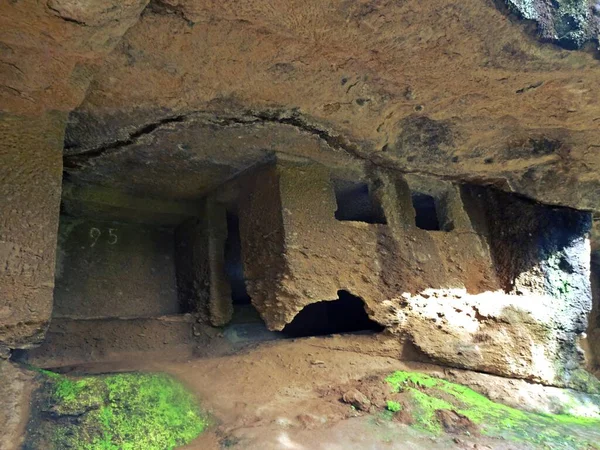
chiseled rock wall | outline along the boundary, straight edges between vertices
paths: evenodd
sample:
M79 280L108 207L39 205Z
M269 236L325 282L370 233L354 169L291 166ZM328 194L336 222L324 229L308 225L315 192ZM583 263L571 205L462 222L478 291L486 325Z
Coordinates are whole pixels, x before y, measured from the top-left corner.
M491 1L474 0L324 2L320 0L207 2L195 0L103 0L99 2L20 0L0 3L0 250L0 355L10 348L26 348L41 340L50 315L62 164L63 135L67 126L65 154L94 163L116 148L125 153L140 143L144 159L152 160L153 144L147 137L170 125L176 133L194 113L208 115L208 129L232 129L225 150L239 147L239 127L251 136L268 127L291 129L293 135L309 135L330 150L384 168L461 182L490 184L549 203L599 211L598 96L599 64L592 52L570 52L536 42ZM263 262L270 262L266 249L287 255L262 268L269 276L251 273L249 289L264 290L269 283L280 298L289 298L292 305L269 324L280 328L298 308L294 301L310 302L311 297L292 284L295 271L306 280L315 280L303 258L317 262L315 254L302 255L302 237L294 237L293 227L313 226L316 243L339 257L335 266L329 260L313 265L323 279L322 293L329 295L343 283L357 289L378 318L371 294L391 298L405 288L388 282L396 277L406 282L412 296L431 286L452 287L455 280L476 293L508 285L516 267L498 266L501 246L477 244L468 235L403 232L402 219L388 216L388 227L337 224L333 234L315 225L329 226L325 218L312 223L285 216L286 206L271 211L280 200L266 195L247 200L256 206L246 215L249 244ZM549 0L509 1L526 19L542 20L542 37L578 46L597 33L597 3L558 1L548 10ZM560 274L565 268L552 269L556 260L541 258L535 294L562 300L555 289L568 290L549 274ZM587 296L567 300L570 309L565 343L578 331ZM342 265L352 259L371 266L366 270L342 275ZM356 255L324 244L335 239L356 249ZM106 180L127 170L119 165L100 174ZM285 199L290 190L276 178L271 180ZM200 167L217 157L191 158ZM515 286L530 287L526 278L515 278ZM330 195L316 210L332 204ZM185 157L190 152L183 146L176 148Z
M368 308L381 324L392 325L390 317L379 308L383 301L392 297L405 288L416 292L431 286L466 286L476 292L499 288L486 245L468 228L457 227L451 232L428 232L415 227L408 185L400 180L388 179L374 193L383 197L383 204L389 223L395 222L395 226L349 221L339 221L335 219L336 202L328 168L312 164L295 164L277 163L248 175L240 207L240 215L245 275L250 296L270 328L281 329L306 305L317 301L337 299L337 290L346 290L363 298ZM455 212L456 222L460 223L466 213L460 206ZM396 206L398 197L403 197L406 209Z
M565 50L553 45L543 45L527 33L518 20L512 20L491 0L388 1L250 0L211 2L193 0L153 2L99 69L83 103L71 114L66 135L67 154L88 154L90 160L101 160L117 143L122 151L170 126L200 113L210 116L212 129L246 125L256 133L275 123L293 126L300 133L317 135L341 153L347 152L378 165L454 180L490 184L552 204L598 210L600 159L595 149L600 136L597 83L600 67L593 53ZM550 0L535 0L523 4L547 4Z
M83 98L93 73L104 56L110 52L120 37L137 19L147 0L128 1L111 13L110 20L84 24L104 6L109 9L118 2L102 1L93 6L70 0L55 0L47 2L26 0L17 2L9 1L0 3L0 199L0 329L0 356L7 356L9 348L28 348L39 343L43 338L52 310L52 297L62 169L62 154L67 115Z
M487 239L501 290L473 294L464 289L430 289L414 294L409 293L393 301L401 324L399 328L408 332L417 348L435 360L454 366L599 393L600 385L583 370L586 366L584 347L580 345L586 334L592 303L590 280L590 252L589 233L591 222L591 214L563 208L551 208L498 192L478 188L463 190L463 198L471 198L471 210L478 209L485 219L477 222L476 230Z
M428 357L448 365L585 390L598 389L583 370L585 359L578 342L585 334L591 303L589 244L590 214L564 208L550 208L503 193L481 188L458 188L450 183L423 180L393 181L384 173L371 179L372 188L381 200L388 221L387 225L337 221L334 215L336 203L328 169L310 164L278 163L254 175L254 199L262 198L261 184L268 193L278 192L279 199L246 206L240 216L241 226L261 223L263 228L254 235L254 244L244 248L249 294L270 329L281 329L306 305L319 301L337 299L337 290L344 290L361 297L371 318L386 326L392 332L406 337ZM409 192L428 188L437 195L438 205L444 205L456 225L452 231L427 231L416 228ZM266 240L263 253L253 252ZM405 200L385 202L386 196ZM255 233L250 226L245 234Z
M25 117L0 112L0 343L0 355L5 354L9 348L26 348L42 341L52 310L52 296L54 284L54 270L61 182L62 148L65 114L50 114L40 117Z
M227 236L226 210L221 206L208 199L202 203L200 216L187 219L176 228L176 246L175 251L178 293L182 309L187 312L194 312L205 322L209 322L216 327L226 324L231 318L232 314L231 287L226 277L225 264L225 243Z
M79 319L129 317L149 317L187 312L178 302L175 262L175 243L173 229L156 225L96 220L84 217L75 218L62 215L60 221L54 297L53 318L66 318Z

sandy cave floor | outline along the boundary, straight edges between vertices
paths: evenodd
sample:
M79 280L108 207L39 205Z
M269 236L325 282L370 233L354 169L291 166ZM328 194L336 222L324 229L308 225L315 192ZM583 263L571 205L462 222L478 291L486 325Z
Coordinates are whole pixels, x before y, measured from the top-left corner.
M95 373L136 370L166 372L176 377L196 394L213 419L214 425L184 449L207 450L227 448L252 450L285 449L309 450L366 449L526 449L535 447L482 436L463 434L445 434L433 437L397 421L386 420L380 414L357 411L341 401L341 394L360 380L379 375L384 376L396 370L415 370L438 373L450 370L426 364L402 362L389 356L390 351L373 350L383 347L370 336L334 336L269 342L253 345L231 355L173 361L157 357L143 361L134 357L125 362L96 363L72 367L64 371L75 375L82 372ZM485 380L486 388L495 388L489 385L497 376ZM501 390L504 383L501 378L496 390Z

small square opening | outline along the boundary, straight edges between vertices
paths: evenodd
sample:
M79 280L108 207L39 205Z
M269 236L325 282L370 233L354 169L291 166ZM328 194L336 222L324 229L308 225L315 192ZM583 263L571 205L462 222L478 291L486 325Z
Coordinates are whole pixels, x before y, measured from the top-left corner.
M381 207L371 194L368 184L363 182L350 181L346 180L333 180L334 187L337 205L337 209L335 213L335 218L340 221L355 221L373 224L386 224L386 219Z
M418 228L430 231L441 231L440 221L438 215L436 201L434 197L425 193L413 192L412 195L412 202L415 213L415 223Z

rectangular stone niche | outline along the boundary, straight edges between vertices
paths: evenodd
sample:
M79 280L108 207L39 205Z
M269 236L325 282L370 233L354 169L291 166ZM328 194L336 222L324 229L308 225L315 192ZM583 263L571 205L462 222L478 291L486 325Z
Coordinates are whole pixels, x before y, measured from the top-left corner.
M335 179L332 182L336 199L337 208L335 212L335 218L339 221L355 221L376 224L386 224L386 219L384 213L380 205L373 196L369 184L365 182Z
M80 364L96 360L117 360L167 352L172 357L190 357L197 345L193 330L197 314L206 317L209 311L218 312L211 304L211 299L217 299L220 292L228 295L227 287L223 288L212 274L219 273L221 243L219 215L205 200L190 201L151 199L99 187L76 186L66 183L63 188L58 240L53 312L49 329L42 345L19 356L33 364L44 367Z
M140 224L61 216L59 231L58 263L56 272L54 317L88 318L111 317L148 317L188 312L181 308L177 293L173 228L152 224Z
M97 188L86 189L65 188L59 231L53 317L79 319L155 317L193 312L198 309L198 296L180 290L185 284L180 281L189 275L181 272L183 265L176 260L186 254L185 248L197 245L191 242L195 236L179 232L180 228L191 221L199 221L200 208L194 205L130 197Z

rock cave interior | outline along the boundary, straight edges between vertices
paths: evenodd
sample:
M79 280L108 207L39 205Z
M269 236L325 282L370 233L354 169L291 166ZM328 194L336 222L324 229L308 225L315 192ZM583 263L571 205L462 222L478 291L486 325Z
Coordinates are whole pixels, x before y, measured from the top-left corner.
M0 450L326 449L600 449L600 52L600 3L586 0L290 1L112 0L10 0L0 4L0 394Z

